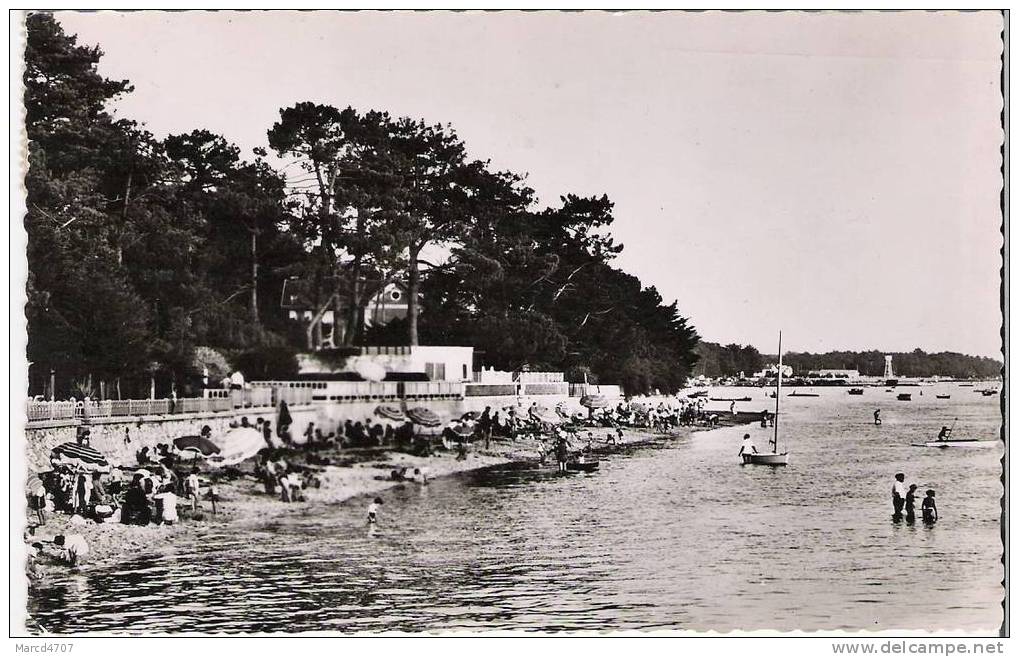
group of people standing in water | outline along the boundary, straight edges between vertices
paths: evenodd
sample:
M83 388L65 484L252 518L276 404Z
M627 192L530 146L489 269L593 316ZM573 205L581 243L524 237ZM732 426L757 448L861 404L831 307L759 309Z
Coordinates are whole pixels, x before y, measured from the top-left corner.
M893 521L898 522L903 521L903 511L905 511L905 519L908 525L916 522L915 508L917 485L913 484L906 486L904 472L895 474L895 481L892 487ZM922 522L926 525L932 525L938 521L938 513L935 498L935 493L934 489L927 489L921 505Z

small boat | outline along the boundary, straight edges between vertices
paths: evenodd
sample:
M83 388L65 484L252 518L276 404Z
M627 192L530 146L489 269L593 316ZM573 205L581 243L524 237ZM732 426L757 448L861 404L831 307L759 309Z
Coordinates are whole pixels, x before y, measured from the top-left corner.
M974 384L970 383L961 383L960 382L959 387L974 387Z
M862 395L865 393L864 392L863 388L851 388L848 392L849 395Z
M703 390L701 391L697 391L686 396L691 399L696 398L708 397L707 396L709 393Z
M948 394L943 394L945 395L936 395L936 398L939 399L950 399L952 395Z
M984 390L980 392L982 393L982 395L987 397L996 395L999 393L995 390Z
M911 393L899 393L897 396L897 400L902 401L911 401Z
M792 397L819 397L820 395L816 393L803 393L794 391L787 396Z
M752 397L728 398L718 398L712 397L708 400L715 402L748 402L752 401Z
M953 439L951 440L937 440L922 442L917 442L911 443L912 446L917 447L944 448L955 447L986 447L999 441L994 440L968 439Z
M788 452L778 452L779 422L779 409L783 366L782 362L781 331L779 337L779 351L778 376L776 382L776 389L774 393L775 403L774 436L771 442L773 452L742 453L742 465L755 465L784 466L788 464Z
M567 463L567 470L571 471L592 472L598 470L599 465L598 461L588 461L571 461Z

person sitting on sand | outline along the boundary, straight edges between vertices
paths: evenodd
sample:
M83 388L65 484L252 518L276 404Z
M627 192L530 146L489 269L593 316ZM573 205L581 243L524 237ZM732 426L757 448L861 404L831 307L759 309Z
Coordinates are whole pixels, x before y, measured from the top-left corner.
M57 556L69 565L73 567L82 564L89 554L89 547L87 542L81 535L75 534L69 535L58 535L54 537L53 543L57 549Z
M143 525L148 525L151 519L151 511L148 504L148 500L143 487L143 475L136 473L125 495L124 505L122 511L121 522L125 524Z
M922 520L925 525L932 525L938 521L938 513L935 501L935 491L929 488L926 492L926 496L922 503Z
M367 522L370 524L376 524L378 520L378 512L379 506L383 504L382 498L377 497L368 505L367 516Z

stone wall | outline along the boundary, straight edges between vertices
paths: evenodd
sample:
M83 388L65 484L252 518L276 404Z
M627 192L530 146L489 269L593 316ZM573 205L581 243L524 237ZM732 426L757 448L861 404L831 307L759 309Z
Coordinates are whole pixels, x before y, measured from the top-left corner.
M229 429L229 424L244 416L253 424L260 418L276 424L276 411L271 407L258 407L225 412L106 418L93 418L90 422L90 445L105 455L113 464L135 465L137 451L146 446L152 448L161 443L171 443L175 438L186 435L198 435L205 424L210 427L214 436ZM58 421L34 423L25 430L25 450L29 472L50 470L49 455L52 449L62 443L75 441L79 421ZM290 407L294 423L291 432L300 435L309 422L318 420L318 408L311 406Z

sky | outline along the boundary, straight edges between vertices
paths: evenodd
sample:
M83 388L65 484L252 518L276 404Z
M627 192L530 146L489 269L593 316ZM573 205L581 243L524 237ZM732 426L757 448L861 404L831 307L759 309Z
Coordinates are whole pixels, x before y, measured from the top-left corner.
M311 101L453 124L473 155L524 175L544 205L557 204L560 194L607 195L615 203L613 235L626 246L614 264L658 289L711 342L750 344L774 354L780 328L786 351L853 349L956 351L1000 358L1000 233L1001 16L995 13L736 13L220 12L56 13L65 30L105 51L99 70L108 77L131 80L136 90L116 104L117 115L140 121L158 137L204 128L223 135L247 151L262 145L282 106Z

